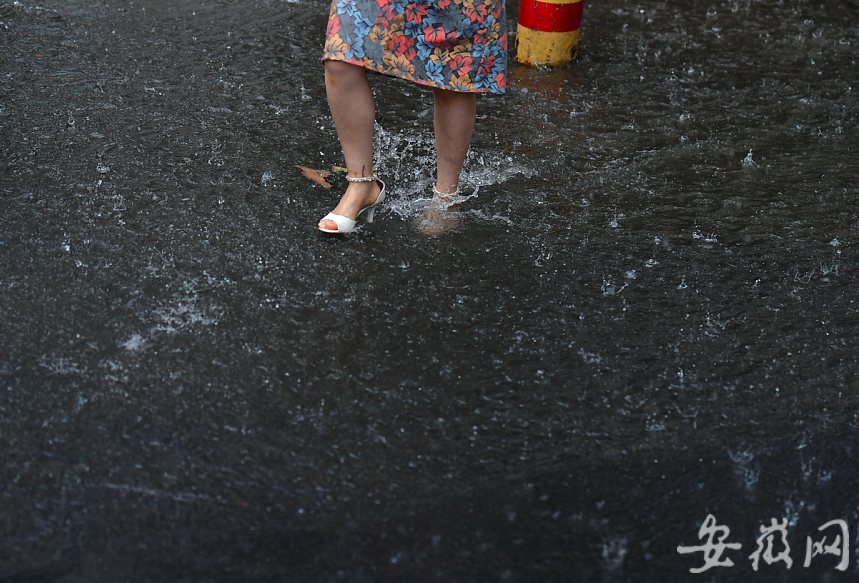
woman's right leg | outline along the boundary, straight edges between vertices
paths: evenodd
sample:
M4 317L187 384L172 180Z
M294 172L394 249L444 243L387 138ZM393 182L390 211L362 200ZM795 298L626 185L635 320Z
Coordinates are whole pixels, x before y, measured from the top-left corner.
M349 177L365 177L373 175L373 136L375 113L373 94L363 67L339 61L324 61L326 88L329 106L342 148ZM333 213L355 219L360 211L374 202L380 191L379 183L372 182L350 182L342 198ZM336 223L328 220L320 222L318 226L329 229L336 229Z

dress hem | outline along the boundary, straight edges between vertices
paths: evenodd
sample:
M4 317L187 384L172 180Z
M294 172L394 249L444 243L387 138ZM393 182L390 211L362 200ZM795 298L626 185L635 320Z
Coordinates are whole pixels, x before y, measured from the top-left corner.
M460 93L475 93L495 95L501 95L505 94L505 90L497 91L493 91L487 88L469 91L464 91L452 88L442 83L433 82L423 79L406 78L389 71L385 71L383 65L379 66L370 66L362 59L355 59L335 58L325 57L322 62L327 60L346 63L360 66L369 71L391 77L401 79L432 88L437 88ZM375 65L373 61L368 63Z

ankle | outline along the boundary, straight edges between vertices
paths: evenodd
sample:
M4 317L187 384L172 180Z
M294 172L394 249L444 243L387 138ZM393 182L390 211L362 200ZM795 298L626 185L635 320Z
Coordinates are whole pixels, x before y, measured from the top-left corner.
M456 196L460 194L460 190L457 183L452 184L445 187L441 183L437 183L433 188L433 192L434 196L439 197L451 197Z
M351 195L357 195L361 197L366 197L379 190L380 188L377 183L373 182L351 183L350 181L345 192Z
M364 174L360 175L347 174L346 179L351 183L371 183L379 180L372 171L369 175Z

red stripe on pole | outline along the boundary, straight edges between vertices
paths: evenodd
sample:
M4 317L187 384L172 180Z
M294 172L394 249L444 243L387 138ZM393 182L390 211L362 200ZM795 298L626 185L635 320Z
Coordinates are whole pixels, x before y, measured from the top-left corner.
M571 32L580 29L583 11L583 1L561 4L550 3L537 0L523 0L520 4L518 22L521 25L530 29L542 32Z

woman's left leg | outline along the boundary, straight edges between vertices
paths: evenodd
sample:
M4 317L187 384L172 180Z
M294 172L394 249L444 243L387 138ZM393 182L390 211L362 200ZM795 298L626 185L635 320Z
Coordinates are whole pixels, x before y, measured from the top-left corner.
M434 122L437 163L437 175L433 200L425 207L419 229L422 233L432 236L440 236L453 229L459 224L460 216L456 211L455 200L446 196L457 192L462 168L472 136L476 117L476 96L472 93L463 93L440 89L433 89L435 107Z
M437 160L437 178L435 188L442 193L451 193L457 190L461 171L473 133L476 117L476 94L458 92L442 89L434 88L434 123Z

